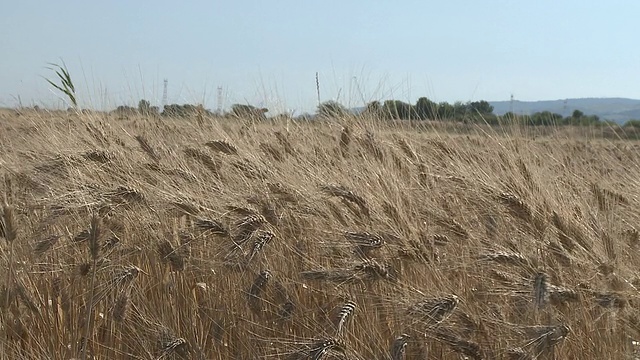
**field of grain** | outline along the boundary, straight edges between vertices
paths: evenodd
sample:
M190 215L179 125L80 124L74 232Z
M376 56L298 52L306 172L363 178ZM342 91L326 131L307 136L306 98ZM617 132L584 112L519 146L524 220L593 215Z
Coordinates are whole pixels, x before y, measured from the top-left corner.
M640 340L639 259L640 143L552 132L535 138L521 132L473 128L464 134L381 124L369 119L340 119L316 123L261 123L239 120L119 118L100 114L44 113L6 111L0 120L1 238L0 359L634 359L635 340Z

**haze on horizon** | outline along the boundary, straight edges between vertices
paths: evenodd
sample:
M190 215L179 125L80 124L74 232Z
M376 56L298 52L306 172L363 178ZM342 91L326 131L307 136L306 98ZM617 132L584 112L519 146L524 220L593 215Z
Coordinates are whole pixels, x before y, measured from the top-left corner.
M108 109L122 104L135 105L142 97L160 106L164 78L168 79L168 103L204 103L207 108L217 108L217 87L223 87L225 108L236 102L269 107L273 113L294 109L298 112L313 112L317 103L315 73L320 73L321 100L337 100L348 106L360 106L372 100L396 99L411 102L424 95L435 101L508 100L512 93L517 101L591 97L623 97L640 99L640 49L636 45L635 28L640 2L610 1L556 1L521 2L492 0L484 1L300 1L172 2L168 1L136 2L117 0L105 2L33 0L20 2L3 0L0 18L0 48L4 50L0 72L0 106L15 107L20 99L24 105L64 106L42 77L52 77L46 63L65 61L75 81L79 100L84 107Z

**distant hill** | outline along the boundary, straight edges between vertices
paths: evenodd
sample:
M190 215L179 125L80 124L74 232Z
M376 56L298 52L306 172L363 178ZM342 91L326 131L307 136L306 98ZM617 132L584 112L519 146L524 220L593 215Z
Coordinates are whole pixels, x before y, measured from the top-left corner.
M579 110L588 115L595 115L599 116L601 120L611 120L621 124L632 119L640 119L640 100L621 98L581 98L579 99L553 100L543 101L507 101L491 101L490 103L494 108L494 113L498 115L502 115L507 112L512 111L517 114L528 115L538 112L547 111L560 114L563 116L570 116L574 110Z

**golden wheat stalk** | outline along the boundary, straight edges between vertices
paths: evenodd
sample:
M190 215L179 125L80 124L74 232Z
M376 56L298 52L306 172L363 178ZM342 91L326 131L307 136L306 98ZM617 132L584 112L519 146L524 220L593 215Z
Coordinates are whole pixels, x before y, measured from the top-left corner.
M229 235L229 231L220 221L213 219L209 219L199 218L195 220L194 225L196 228L204 232L225 237Z
M413 161L417 161L418 160L418 156L411 146L407 140L403 138L398 138L397 142L400 148L407 158L408 158Z
M296 308L295 304L290 300L288 300L281 305L279 310L278 313L280 320L286 320L291 319Z
M531 172L526 164L523 160L519 158L517 161L518 168L521 174L525 180L527 184L532 191L538 191L539 187L533 176L532 172Z
M528 204L521 199L521 198L514 194L506 192L502 192L498 197L501 202L507 206L513 216L522 220L527 223L531 223L533 220L533 211Z
M353 270L356 276L365 280L377 280L382 279L395 281L395 272L393 268L385 264L382 264L375 260L371 259L367 259L362 262L354 266ZM364 275L360 275L361 272Z
M263 270L256 278L252 284L248 292L248 303L249 307L253 312L257 314L261 312L263 299L262 300L261 295L264 291L268 283L272 276L271 272L268 270Z
M482 350L478 344L472 341L464 339L457 335L453 330L446 328L435 329L435 338L440 341L446 344L454 351L462 355L466 358L476 360L480 360L484 359Z
M186 200L180 201L171 201L170 204L175 210L179 216L185 215L196 216L201 210L200 206L191 202Z
M244 176L250 179L266 180L267 176L268 176L266 172L247 159L241 159L243 160L233 162L230 164L241 172L242 172Z
M267 187L272 194L276 195L279 200L282 201L292 203L298 203L299 199L298 195L292 190L287 187L282 183L278 183L268 182Z
M102 235L102 221L97 215L93 215L91 221L88 237L88 244L90 252L91 257L94 262L98 259L99 255L100 245L100 240Z
M500 251L496 252L483 254L478 257L478 260L483 261L488 261L507 265L520 266L526 266L530 264L529 260L521 254L517 253Z
M156 360L161 360L170 357L174 354L185 355L188 351L188 345L187 341L183 338L172 338L167 341L163 343L163 347L162 347L160 356L157 357Z
M548 287L549 299L551 303L555 305L564 304L571 302L577 302L580 300L578 292L574 290L565 287L553 285L549 284Z
M392 344L390 351L391 360L405 360L406 356L406 348L411 337L406 334L402 334L395 338Z
M343 343L336 339L327 339L325 340L321 340L313 344L308 352L309 359L314 360L320 360L331 351L336 351L344 356L345 348Z
M88 303L86 314L85 327L85 334L83 339L81 356L83 360L86 359L87 353L87 348L89 337L93 330L93 322L94 318L93 314L94 306L97 301L94 300L96 288L95 289L95 284L97 272L97 264L100 253L99 254L100 246L100 238L102 234L102 221L95 213L92 217L88 237L88 245L92 261L93 262L91 270L92 274L91 276Z
M626 229L624 232L625 237L626 236L628 244L632 249L636 249L640 243L640 233L637 229L633 228L629 229Z
M17 237L18 233L18 229L14 213L14 207L9 205L5 204L2 209L0 220L0 236L6 239L10 243L14 241Z
M593 294L596 302L599 306L606 308L614 308L621 309L625 308L629 301L621 294L619 294L612 292L607 292L603 293L597 292Z
M558 237L561 244L570 254L576 247L576 243L584 249L588 251L592 251L592 245L591 241L585 233L585 232L578 224L571 220L562 218L558 213L554 212L552 218L553 225L558 229Z
M129 291L125 291L120 294L117 298L113 308L113 317L116 322L122 322L126 319L130 305L129 303L130 299Z
M225 209L230 213L240 216L244 217L260 215L258 211L252 208L248 207L233 205L225 205Z
M229 155L237 155L238 151L236 147L232 144L224 140L214 140L205 143L205 146L209 147L211 150Z
M24 304L31 312L35 314L39 314L40 312L38 305L29 292L22 281L18 277L15 280L15 286L14 288L20 300L20 302Z
M149 143L145 137L141 135L136 135L135 138L138 143L140 147L155 163L159 163L160 159L159 155L157 153Z
M601 238L605 252L606 255L610 262L615 263L617 259L617 255L615 247L615 244L612 238L606 230L602 229L600 231Z
M285 159L284 155L281 152L276 146L270 143L265 142L261 142L258 147L264 154L268 154L272 159L279 162L283 162Z
M48 251L54 247L58 240L62 236L58 235L51 235L47 237L36 242L33 248L34 253L37 254L42 254Z
M301 272L300 274L303 279L312 280L322 280L340 283L343 283L355 281L356 279L355 275L353 271L349 269L330 269L326 270L309 270Z
M236 222L235 227L236 231L241 232L247 232L252 233L257 230L261 228L263 225L267 223L266 219L260 215L249 215L241 219Z
M141 269L134 265L130 265L122 268L122 270L112 279L112 283L115 285L124 287L129 285L137 278L139 274L144 272Z
M384 244L384 240L382 236L365 232L358 232L348 231L344 233L345 238L359 245L365 246L373 248L381 248Z
M342 337L345 330L345 326L350 317L352 317L355 311L357 306L355 302L349 300L341 307L338 313L336 321L336 336Z
M341 185L334 185L330 184L321 186L321 190L325 193L331 196L338 197L349 202L354 204L358 206L363 214L367 217L371 216L370 215L370 211L364 198L356 194L352 191Z
M258 230L267 223L266 219L261 215L249 215L237 221L234 227L235 234L233 237L234 246L240 246L250 239L254 232Z
M416 320L424 323L428 326L436 325L447 319L452 314L459 304L459 298L455 295L450 295L445 297L429 299L418 302L410 306L407 310L407 314L411 316Z
M108 151L93 149L95 150L89 150L82 154L82 157L88 160L96 162L102 164L106 164L115 160L116 157L114 153Z
M443 247L443 246L447 246L450 242L450 240L448 236L441 234L437 234L433 235L433 245Z
M453 217L442 216L437 214L434 214L437 223L452 232L452 234L465 240L469 238L469 234L468 230Z
M263 250L265 246L271 242L275 236L274 232L268 231L261 231L257 236L251 251L247 260L247 263L251 262L251 261L259 252Z
M295 150L293 146L289 140L286 135L279 131L275 131L274 134L275 135L278 142L283 148L285 152L289 155L295 155Z
M158 242L157 246L157 250L159 255L162 262L168 262L173 272L174 271L180 271L184 270L185 264L185 259L176 250L173 246L169 241L165 239Z
M384 153L382 149L379 145L375 137L374 133L369 130L367 130L364 135L360 140L362 147L378 161L381 162L384 160Z
M552 352L555 346L565 339L571 331L571 329L568 325L560 324L562 325L538 326L533 326L525 328L525 331L530 337L524 346L533 346L534 353L536 354L536 358L544 354L548 354Z
M373 234L366 232L354 232L348 231L344 233L345 238L356 245L355 248L355 253L363 257L368 257L371 251L376 249L380 249L385 244L385 240L382 236Z
M567 250L559 244L553 241L550 241L547 246L549 251L558 261L558 262L564 266L571 266L572 258L567 254Z
M349 127L345 126L342 130L339 143L342 156L344 157L348 156L349 146L351 142L351 131Z
M508 360L533 360L533 357L523 349L520 347L517 347L513 348L507 349L506 354Z
M125 186L119 186L114 189L104 193L104 196L110 199L113 203L118 204L135 203L144 201L145 197L143 193L140 190Z
M16 292L12 286L7 286L6 284L2 284L1 288L0 289L0 308L3 310L7 310L11 304L13 304L16 299Z
M184 149L184 153L188 158L192 158L200 163L207 169L216 177L219 178L220 176L220 171L221 163L215 160L209 155L202 151L203 150L188 147L188 148Z
M533 283L533 298L534 306L538 309L542 309L546 305L549 298L549 291L547 279L547 275L541 272L538 272L535 277Z
M271 224L277 226L280 220L280 218L277 212L276 207L269 199L259 195L255 195L247 198L248 203L255 206L260 209L260 214Z

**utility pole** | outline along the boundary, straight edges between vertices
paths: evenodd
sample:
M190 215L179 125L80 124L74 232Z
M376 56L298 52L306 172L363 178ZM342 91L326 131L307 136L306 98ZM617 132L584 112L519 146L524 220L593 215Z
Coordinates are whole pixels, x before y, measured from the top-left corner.
M166 79L164 79L163 95L162 99L162 103L163 107L167 105L168 105L168 80Z
M316 85L317 95L318 105L322 104L321 103L320 90L319 73L317 71L315 75Z
M223 88L220 86L218 86L217 89L217 111L218 115L222 115L222 111L223 93Z
M514 114L513 113L514 107L513 108L514 100L514 96L515 95L511 94L510 99L510 113Z

